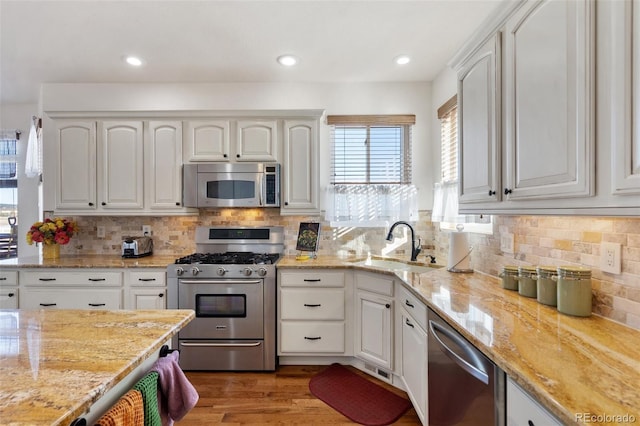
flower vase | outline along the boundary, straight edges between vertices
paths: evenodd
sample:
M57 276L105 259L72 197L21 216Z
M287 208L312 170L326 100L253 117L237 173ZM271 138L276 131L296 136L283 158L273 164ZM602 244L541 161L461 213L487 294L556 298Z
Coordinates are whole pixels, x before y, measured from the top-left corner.
M42 248L43 258L44 259L50 260L57 259L60 257L60 246L57 244L43 244Z

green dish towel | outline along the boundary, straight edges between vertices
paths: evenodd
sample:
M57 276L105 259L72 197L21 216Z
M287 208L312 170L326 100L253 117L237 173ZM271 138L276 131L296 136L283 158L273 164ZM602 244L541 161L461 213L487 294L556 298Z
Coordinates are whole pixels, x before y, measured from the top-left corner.
M144 426L162 426L162 423L159 411L157 395L158 389L158 380L159 374L155 371L148 373L134 385L133 389L140 391L143 399L144 413Z

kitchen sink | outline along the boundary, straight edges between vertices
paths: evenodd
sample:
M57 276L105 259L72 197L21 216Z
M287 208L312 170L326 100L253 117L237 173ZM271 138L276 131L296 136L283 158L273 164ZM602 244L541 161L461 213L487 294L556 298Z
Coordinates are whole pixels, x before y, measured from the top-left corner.
M422 273L434 271L434 268L440 268L440 265L432 264L421 264L409 263L398 260L373 258L366 258L368 259L353 262L354 265L362 266L366 266L389 270L401 272L405 272Z

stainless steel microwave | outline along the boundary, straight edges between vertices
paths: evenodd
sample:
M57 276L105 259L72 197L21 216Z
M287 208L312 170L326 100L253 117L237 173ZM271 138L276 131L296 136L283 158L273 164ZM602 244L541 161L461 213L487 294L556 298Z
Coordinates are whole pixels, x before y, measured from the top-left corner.
M184 164L183 169L183 201L185 207L209 208L222 207L280 207L280 165L275 163L201 163L199 164Z

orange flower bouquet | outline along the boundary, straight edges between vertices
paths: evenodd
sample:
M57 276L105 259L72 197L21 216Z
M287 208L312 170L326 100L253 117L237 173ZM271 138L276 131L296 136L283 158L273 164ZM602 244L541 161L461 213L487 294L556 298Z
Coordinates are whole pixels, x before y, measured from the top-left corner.
M42 243L48 245L58 244L61 245L65 245L69 243L71 238L77 230L77 226L75 222L61 218L57 218L51 219L47 218L42 222L37 222L32 225L26 235L26 240L29 245L36 243Z

